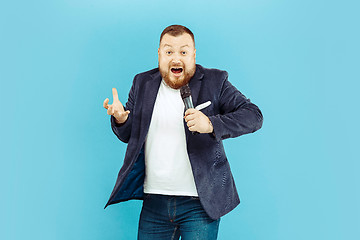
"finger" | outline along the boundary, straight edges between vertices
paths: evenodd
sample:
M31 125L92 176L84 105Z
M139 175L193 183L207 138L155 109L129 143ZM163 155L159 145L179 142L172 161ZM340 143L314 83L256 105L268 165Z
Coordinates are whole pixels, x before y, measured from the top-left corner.
M109 105L107 113L109 115L113 115L113 105Z
M194 126L192 126L188 128L190 132L191 131L193 132L197 131L196 127Z
M109 100L110 99L106 98L103 104L104 108L107 109L108 109L108 104Z
M195 113L196 111L198 111L193 108L190 108L185 111L185 116L187 116L187 115Z
M118 100L119 100L118 97L118 93L116 89L117 88L112 88L113 97L113 101Z
M190 114L184 117L184 118L186 122L193 120L197 117L196 116L195 114Z
M125 122L130 112L128 109L127 111L121 112L116 112L114 113L114 117L118 119L124 119Z
M115 112L115 115L114 116L120 119L126 119L129 113L129 111L126 111L122 112Z
M187 122L187 126L190 127L194 126L195 125L195 121L191 120L192 121Z

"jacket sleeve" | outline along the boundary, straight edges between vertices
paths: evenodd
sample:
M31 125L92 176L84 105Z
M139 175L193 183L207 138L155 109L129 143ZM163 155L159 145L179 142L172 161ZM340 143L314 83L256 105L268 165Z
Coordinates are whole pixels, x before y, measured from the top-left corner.
M115 123L115 119L112 115L111 117L111 127L113 131L118 138L120 140L125 143L129 143L128 142L130 138L132 126L133 112L135 104L136 98L136 84L135 84L137 76L136 75L133 81L133 84L129 93L128 100L125 106L125 111L129 109L130 113L128 116L128 118L125 123L119 124Z
M263 117L261 112L259 108L248 99L239 91L228 81L228 75L225 71L224 81L223 79L219 97L219 103L220 113L214 116L208 116L212 124L214 129L213 133L217 141L223 140L223 139L236 137L245 134L254 132L261 128L263 121Z

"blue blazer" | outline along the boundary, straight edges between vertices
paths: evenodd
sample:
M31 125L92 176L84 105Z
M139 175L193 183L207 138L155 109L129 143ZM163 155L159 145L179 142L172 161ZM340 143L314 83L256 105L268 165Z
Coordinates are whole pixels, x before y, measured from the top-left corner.
M215 69L208 69L197 64L195 74L189 83L194 107L211 100L211 105L201 111L210 118L214 131L210 133L193 135L188 129L184 120L184 127L186 135L187 149L199 198L204 209L212 219L217 219L234 209L240 202L228 161L224 151L222 140L254 132L261 128L263 119L262 114L258 107L252 103L229 82L227 72ZM143 186L145 174L144 149L145 140L150 124L153 109L159 87L162 79L158 68L136 75L133 82L125 108L130 111L128 119L124 124L117 125L111 116L112 130L120 140L128 144L123 164L119 172L115 186L105 207L109 205L133 199L143 199Z

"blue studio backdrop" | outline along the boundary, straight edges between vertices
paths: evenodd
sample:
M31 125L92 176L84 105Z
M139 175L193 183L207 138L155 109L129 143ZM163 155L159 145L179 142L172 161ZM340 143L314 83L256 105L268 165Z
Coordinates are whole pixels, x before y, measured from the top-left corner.
M0 238L5 240L38 239L64 240L83 239L89 240L136 239L138 219L142 201L133 200L103 209L113 187L127 147L111 131L109 117L101 105L106 97L112 98L111 87L117 87L121 101L125 103L135 74L157 67L157 50L161 31L169 24L183 24L195 33L198 63L206 67L227 70L231 82L263 111L264 119L263 128L255 133L224 141L225 147L242 203L220 221L219 240L297 240L310 239L345 240L360 239L359 143L359 71L360 63L359 2L354 0L335 1L315 0L291 1L281 0L177 1L73 0L0 1L0 101L1 107L0 130L1 141L0 146Z

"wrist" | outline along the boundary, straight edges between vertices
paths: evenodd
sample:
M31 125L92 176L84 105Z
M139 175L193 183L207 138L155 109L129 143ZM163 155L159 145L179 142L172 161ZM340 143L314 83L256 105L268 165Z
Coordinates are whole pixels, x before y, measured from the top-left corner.
M115 121L115 123L120 124L122 124L122 122L118 120L118 119L114 117Z
M127 118L124 120L125 119L120 120L118 119L114 116L113 115L114 121L117 125L125 124L124 123L126 122Z

